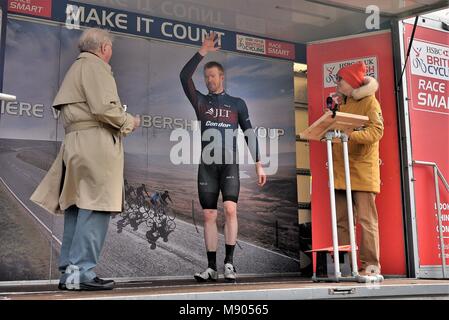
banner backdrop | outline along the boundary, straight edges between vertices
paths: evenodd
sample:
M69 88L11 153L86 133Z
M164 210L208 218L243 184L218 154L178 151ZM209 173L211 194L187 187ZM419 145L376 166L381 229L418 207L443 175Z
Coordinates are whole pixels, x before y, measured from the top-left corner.
M407 69L407 76L410 122L413 160L436 162L446 180L449 176L449 97L448 93L449 83L449 58L448 33L418 26L415 35ZM432 167L416 165L413 171L415 182L415 197L420 267L442 265L440 248L437 209L435 190L435 182ZM449 264L449 203L449 196L442 182L439 180L443 233L445 248L446 264ZM408 49L413 26L405 23L404 44Z
M104 250L96 272L103 277L191 276L208 265L204 246L201 209L197 193L197 165L193 163L173 164L169 155L178 141L170 137L176 129L187 129L193 145L197 136L194 111L184 94L179 79L180 70L199 48L126 34L116 34L112 65L122 103L128 105L128 111L142 116L142 127L125 139L126 211L112 218ZM49 168L59 149L64 133L61 122L51 104L65 73L78 55L77 41L82 31L57 23L43 23L23 17L9 17L8 24L4 84L5 92L17 95L18 102L2 102L0 117L0 220L2 228L0 247L0 280L22 280L58 278L57 265L63 230L63 217L49 214L28 199ZM260 147L269 151L264 158L270 173L267 185L261 190L257 185L254 164L240 166L241 188L238 211L239 219L239 238L235 253L236 267L240 274L286 273L299 271L299 253L297 213L292 63L284 59L269 59L235 53L220 52L209 55L205 61L216 60L225 66L227 92L246 101L253 126L257 127L259 138L266 142ZM167 191L172 201L162 214L150 205L150 197L156 192ZM222 206L219 205L219 240L218 259L219 267L224 258L223 217ZM201 64L193 79L199 91L206 92ZM269 143L279 136L277 150ZM53 4L53 16L55 11L56 0Z
M218 28L213 28L195 24L151 16L145 14L149 9L145 3L137 4L136 9L142 5L142 9L135 12L126 11L123 7L127 7L125 3L113 3L115 8L96 5L98 4L92 0L93 4L88 1L50 0L9 0L9 12L64 23L68 29L77 29L81 26L87 26L91 27L100 26L115 32L130 34L142 37L195 45L201 45L204 35L212 31L217 34L219 44L223 50L234 52L243 52L247 54L270 57L305 63L305 45L275 40L247 34L234 32ZM207 16L211 13L202 13Z
M393 63L390 33L381 33L360 35L345 39L338 39L307 45L308 69L309 125L317 120L326 110L326 98L336 91L336 75L340 68L358 61L364 61L367 66L367 74L376 78L379 82L380 87L376 95L382 108L385 129L383 137L380 143L381 192L376 198L379 220L381 267L384 274L405 275L405 248L403 232L400 170L397 123L397 115L394 92L394 80ZM312 192L312 245L314 249L332 246L331 222L326 147L325 143L311 142L310 147L311 152Z

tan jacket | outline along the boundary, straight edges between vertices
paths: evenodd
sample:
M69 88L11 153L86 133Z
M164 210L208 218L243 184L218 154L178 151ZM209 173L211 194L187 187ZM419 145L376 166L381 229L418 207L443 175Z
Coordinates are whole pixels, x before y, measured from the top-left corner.
M124 156L122 138L133 130L134 124L133 117L125 112L118 96L117 89L110 65L92 53L81 53L68 71L52 106L61 111L60 116L66 130L65 138L58 155L48 173L32 195L31 200L53 213L57 213L75 204L80 208L97 211L118 212L122 211L124 189L123 184Z
M339 111L349 113L368 116L369 121L363 130L352 132L348 145L350 166L351 184L352 190L379 193L380 189L379 147L379 142L383 135L384 128L381 108L379 103L374 95L378 88L378 82L373 78L367 77L364 85L353 92L352 97L348 97L345 103L341 105ZM341 142L333 144L334 176L335 189L340 190L345 190L346 188L344 171L343 150Z

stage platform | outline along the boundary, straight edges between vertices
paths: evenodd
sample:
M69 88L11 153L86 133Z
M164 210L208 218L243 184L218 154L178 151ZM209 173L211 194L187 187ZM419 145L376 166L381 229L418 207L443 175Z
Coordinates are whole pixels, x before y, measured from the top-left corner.
M322 299L449 299L449 281L400 278L387 278L381 284L367 284L351 282L333 283L314 283L310 279L289 276L283 277L261 277L241 276L236 283L227 283L221 278L216 282L198 283L193 279L182 278L174 279L116 279L117 285L115 289L111 291L88 292L84 291L61 291L57 289L57 281L45 282L34 281L28 282L0 283L0 300L125 300L299 300Z

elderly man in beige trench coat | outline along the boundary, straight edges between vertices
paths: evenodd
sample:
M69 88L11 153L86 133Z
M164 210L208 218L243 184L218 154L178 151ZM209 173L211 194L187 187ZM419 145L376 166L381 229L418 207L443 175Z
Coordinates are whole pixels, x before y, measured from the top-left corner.
M110 218L110 213L122 211L124 189L123 184L124 156L122 140L124 136L130 133L140 125L140 119L125 112L118 95L116 84L109 64L112 54L112 37L108 31L92 28L84 31L79 40L80 54L67 73L53 104L54 108L60 110L66 134L58 156L47 174L30 199L54 214L64 211L64 231L59 263L61 274L59 290L98 290L113 289L114 281L98 278L92 269L96 266L103 246Z

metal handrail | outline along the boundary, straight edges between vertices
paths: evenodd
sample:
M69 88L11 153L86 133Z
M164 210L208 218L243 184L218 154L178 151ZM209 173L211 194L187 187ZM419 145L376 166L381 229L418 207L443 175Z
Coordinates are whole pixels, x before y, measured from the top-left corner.
M420 165L429 166L433 167L434 171L435 189L437 206L438 220L439 231L440 247L440 253L442 262L442 266L443 278L446 278L446 259L444 242L442 226L442 222L440 200L439 186L438 181L438 177L440 178L445 186L446 189L449 193L449 185L443 175L438 166L435 162L419 161L413 160L412 163L414 165Z
M436 167L438 174L442 181L445 186L446 189L449 193L449 185L447 181L443 175L441 171L436 163L432 162L421 161L413 160L413 164L424 165Z

